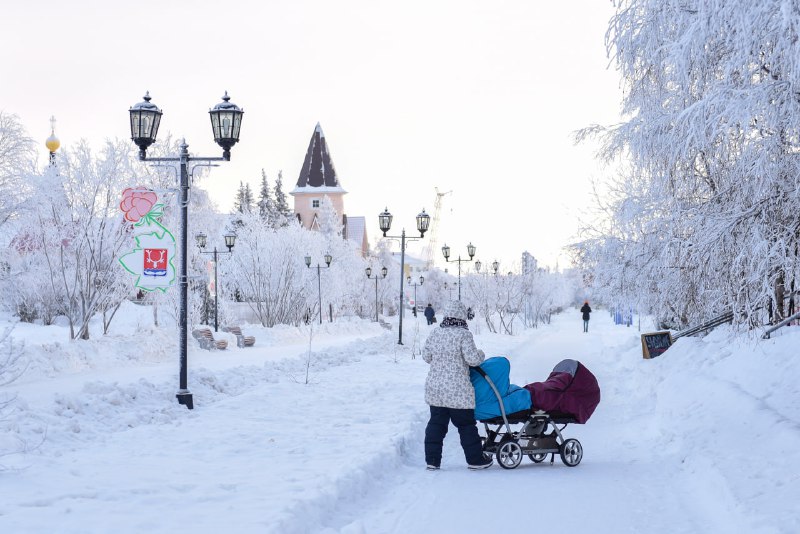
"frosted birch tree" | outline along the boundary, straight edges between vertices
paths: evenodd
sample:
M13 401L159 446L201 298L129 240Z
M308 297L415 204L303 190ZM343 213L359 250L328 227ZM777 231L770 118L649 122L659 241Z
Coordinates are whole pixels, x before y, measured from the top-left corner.
M25 179L35 171L35 143L28 135L18 116L0 110L0 227L17 213L21 205L31 194L32 183Z
M589 127L579 137L596 134L603 140L602 156L609 162L621 157L629 163L609 186L609 193L600 209L607 216L598 229L586 231L585 240L575 247L576 254L606 298L618 298L621 292L649 307L668 326L679 328L730 310L739 322L758 324L769 309L772 321L782 318L786 293L797 287L800 270L798 250L800 231L800 48L800 4L782 0L617 0L607 36L608 53L622 74L624 86L623 122L613 127Z

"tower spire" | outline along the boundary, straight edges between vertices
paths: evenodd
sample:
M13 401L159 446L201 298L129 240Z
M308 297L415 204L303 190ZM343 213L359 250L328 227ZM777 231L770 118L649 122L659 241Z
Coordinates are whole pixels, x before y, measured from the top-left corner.
M296 184L297 188L316 187L340 187L336 171L319 121L316 125L310 141L302 168Z
M45 144L49 151L49 163L51 166L55 166L55 154L60 146L60 141L55 135L54 131L56 120L54 116L51 116L50 120L51 128L51 134L46 140Z

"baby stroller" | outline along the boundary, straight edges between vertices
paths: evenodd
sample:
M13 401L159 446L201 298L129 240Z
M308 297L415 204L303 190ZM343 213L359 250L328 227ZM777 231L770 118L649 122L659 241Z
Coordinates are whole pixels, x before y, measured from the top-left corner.
M535 463L541 463L549 453L551 466L554 461L555 454L559 454L563 463L573 468L582 461L583 447L577 439L565 439L562 432L569 423L583 424L589 419L600 400L599 386L593 374L576 360L564 360L557 364L546 381L528 384L523 388L510 383L509 377L510 365L505 357L494 357L486 360L478 367L471 368L470 377L476 393L475 418L484 424L486 436L482 438L484 455L488 458L495 457L499 465L506 469L513 469L520 465L525 454ZM516 432L512 428L513 424L523 424Z

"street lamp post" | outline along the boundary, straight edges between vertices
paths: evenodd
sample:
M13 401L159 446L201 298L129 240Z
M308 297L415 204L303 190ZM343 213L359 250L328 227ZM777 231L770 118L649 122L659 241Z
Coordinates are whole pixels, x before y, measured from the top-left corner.
M455 284L449 284L446 282L444 282L444 286L445 290L448 290L448 296L449 300L452 300L452 297L453 285L459 286L460 285L457 281Z
M375 280L375 319L377 323L379 321L378 316L378 280L379 278L377 274L373 277L371 267L367 267L365 270L367 278ZM384 265L381 270L382 278L386 277L388 270Z
M406 280L409 286L414 286L414 316L416 317L417 313L416 312L417 303L416 288L419 286L423 285L424 281L424 277L422 276L419 277L419 283L412 283L412 279L409 275Z
M214 321L215 332L218 332L218 295L219 291L218 284L217 268L218 264L218 255L227 254L232 254L232 248L234 247L236 236L235 234L227 234L224 236L225 244L229 251L218 251L215 245L214 251L203 251L207 243L207 238L206 234L200 233L195 236L200 253L201 254L205 254L212 255L214 267Z
M321 289L321 268L329 268L332 261L332 256L329 254L325 254L324 258L326 263L326 267L322 267L318 262L317 267L318 283L319 307L319 321L322 325L322 312ZM311 266L311 256L307 255L305 258L305 263L308 268L312 267Z
M390 230L393 217L388 211L386 207L383 213L379 214L379 227L385 238L396 239L400 239L401 257L400 280L400 291L399 302L400 306L399 313L399 333L398 344L403 344L402 339L402 325L404 309L403 297L404 289L403 285L404 279L404 261L406 241L412 241L424 238L424 233L428 230L430 222L430 217L424 210L416 216L416 221L417 229L420 233L420 238L406 237L404 227L400 236L387 236L387 232Z
M180 150L178 157L168 157L146 158L146 149L155 142L160 121L163 113L156 105L150 102L151 98L148 91L143 101L129 108L131 135L131 139L139 148L139 160L161 163L177 163L179 168L179 194L180 220L179 243L180 265L178 280L180 298L179 317L179 356L180 360L179 389L176 395L178 402L193 410L193 398L188 389L187 357L188 265L188 215L189 167L192 162L206 167L213 161L229 161L231 148L239 139L243 110L231 102L226 91L221 102L209 111L214 139L223 149L223 156L211 158L190 156L185 138L181 141Z
M470 242L467 247L467 251L470 259L461 259L460 254L458 259L450 260L450 247L445 244L442 248L442 251L446 261L449 262L458 262L458 300L461 301L461 285L460 281L461 275L461 263L464 262L471 261L475 254L476 247Z

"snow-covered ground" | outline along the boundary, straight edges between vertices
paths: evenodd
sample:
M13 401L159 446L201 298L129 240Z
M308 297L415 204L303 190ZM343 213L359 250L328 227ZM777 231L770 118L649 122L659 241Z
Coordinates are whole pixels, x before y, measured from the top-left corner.
M153 328L146 309L127 305L110 335L85 342L69 342L64 328L17 324L12 335L21 343L28 370L18 381L0 388L0 395L18 394L13 410L0 423L0 447L6 451L26 444L27 452L3 456L0 474L0 533L148 532L413 533L491 532L499 529L599 533L799 533L800 527L800 328L790 327L767 341L737 335L723 327L700 339L681 339L661 357L643 361L638 328L615 326L604 311L594 312L587 335L575 309L555 318L553 324L512 337L481 332L475 339L488 356L505 355L512 361L512 383L521 384L545 379L554 364L566 357L580 360L599 378L603 399L587 425L568 425L564 433L583 442L584 458L578 467L526 461L515 470L467 471L454 428L447 436L442 471L426 472L421 444L428 411L422 394L427 365L416 354L430 327L404 322L405 346L397 345L397 334L368 321L353 320L302 328L263 328L244 325L245 334L257 336L256 347L206 352L190 340L189 383L196 409L189 411L174 400L178 382L175 328Z

